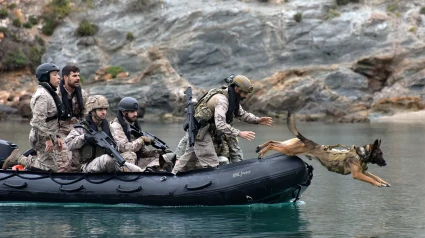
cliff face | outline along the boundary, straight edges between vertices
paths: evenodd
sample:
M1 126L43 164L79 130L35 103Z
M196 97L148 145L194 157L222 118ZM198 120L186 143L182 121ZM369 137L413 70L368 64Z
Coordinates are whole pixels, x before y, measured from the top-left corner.
M403 111L416 111L424 108L425 59L425 4L421 1L372 0L368 1L317 0L261 1L212 0L208 1L168 0L157 1L141 0L114 1L98 0L88 6L85 1L73 1L73 10L46 40L46 50L42 58L42 62L54 62L61 67L68 63L77 64L82 70L85 88L92 94L96 93L105 94L113 104L125 96L133 96L146 104L146 113L173 113L181 116L184 99L183 90L190 85L195 88L195 94L199 97L205 90L224 84L222 79L231 74L244 74L254 81L254 93L243 105L254 113L283 117L288 109L296 110L308 120L325 120L343 122L365 122L383 115L389 115ZM74 33L83 19L97 27L95 35L81 37ZM113 79L105 71L105 66L121 66L127 73ZM36 2L27 0L26 6ZM8 93L11 87L2 89ZM38 34L36 27L31 32Z

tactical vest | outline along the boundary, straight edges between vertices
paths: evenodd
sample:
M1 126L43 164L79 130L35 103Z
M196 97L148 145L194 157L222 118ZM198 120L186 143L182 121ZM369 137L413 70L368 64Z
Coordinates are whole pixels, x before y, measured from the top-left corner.
M88 163L100 156L106 154L106 150L103 148L97 145L84 144L81 148L80 151L81 155L79 160L81 164ZM80 122L80 123L85 125L86 127L90 127L89 122L88 124L87 120L91 120L89 114L84 121ZM100 126L96 126L96 130L98 131L102 131L102 129ZM110 127L109 126L109 124L106 120L106 126ZM93 128L91 127L91 129L95 129Z
M81 164L89 163L90 162L96 158L102 155L106 154L106 152L104 148L97 146L90 145L88 144L84 144L80 151L81 155L80 160L79 160Z
M330 171L342 174L346 174L343 172L345 171L344 166L344 162L348 155L348 154L352 154L355 158L359 160L361 164L362 170L365 171L368 169L367 163L362 161L357 153L355 149L343 146L341 146L346 148L348 150L332 150L332 146L329 146L324 148L324 152L330 154L328 155L329 159L330 160L324 161L320 161L322 165L323 165Z
M195 113L194 117L196 120L201 126L202 127L208 124L214 124L214 120L213 119L214 115L214 111L210 109L207 105L207 103L213 96L217 94L221 94L227 97L228 99L228 95L227 88L217 88L211 90L202 97L195 106Z

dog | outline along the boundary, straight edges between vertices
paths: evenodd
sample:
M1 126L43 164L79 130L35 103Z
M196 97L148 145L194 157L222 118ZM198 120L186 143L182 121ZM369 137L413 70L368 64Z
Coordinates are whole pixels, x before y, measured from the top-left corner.
M381 140L375 140L373 144L368 144L360 147L354 145L350 148L339 144L331 146L327 145L320 145L308 139L299 133L295 125L294 115L290 112L288 112L287 123L288 128L296 138L294 138L284 141L274 141L270 140L265 143L260 145L256 148L256 152L259 153L258 159L263 157L269 150L275 150L283 154L291 156L304 155L310 159L315 158L330 171L338 173L343 175L347 175L351 173L353 178L362 181L366 182L378 187L390 187L390 184L386 182L377 176L369 172L367 164L376 164L379 166L385 166L386 162L383 157L383 154L380 148ZM338 147L344 147L344 149L334 149Z

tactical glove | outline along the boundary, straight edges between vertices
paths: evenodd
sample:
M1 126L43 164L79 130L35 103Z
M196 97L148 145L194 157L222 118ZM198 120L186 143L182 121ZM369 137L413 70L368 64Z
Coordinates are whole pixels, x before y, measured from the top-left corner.
M84 134L84 138L86 143L91 145L95 145L96 143L95 137L93 135L89 134L85 133L87 134Z
M152 144L152 139L148 137L144 136L139 137L146 143L150 144L151 142Z

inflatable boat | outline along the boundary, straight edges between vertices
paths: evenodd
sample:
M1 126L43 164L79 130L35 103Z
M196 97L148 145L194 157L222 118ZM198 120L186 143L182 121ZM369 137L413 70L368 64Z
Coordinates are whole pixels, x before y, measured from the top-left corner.
M281 154L274 154L262 159L251 159L214 168L201 169L174 175L170 173L154 173L150 172L136 173L59 173L32 171L0 170L0 202L43 202L66 203L95 203L110 204L127 203L157 206L186 206L203 205L207 206L238 205L257 203L277 203L297 201L310 184L313 176L313 168L295 156L288 156ZM9 142L0 140L0 165L17 146Z

